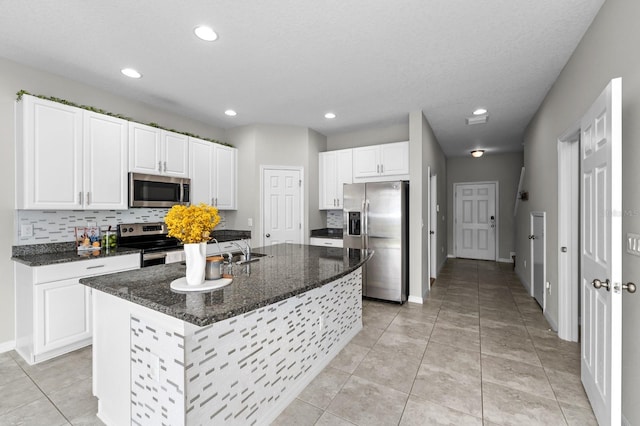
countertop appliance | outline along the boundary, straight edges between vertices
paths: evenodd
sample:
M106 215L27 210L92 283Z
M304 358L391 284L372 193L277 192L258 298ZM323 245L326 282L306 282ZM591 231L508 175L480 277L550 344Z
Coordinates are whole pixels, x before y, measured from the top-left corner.
M163 222L155 222L151 223L120 224L117 226L118 236L118 246L123 247L141 249L141 267L149 266L168 263L167 258L168 253L178 250L182 250L183 246L177 239L168 237L166 224Z
M374 256L363 266L363 296L402 303L407 300L408 288L408 264L409 254L408 231L409 183L405 181L395 181L391 182L381 182L348 184L344 184L344 218L343 239L344 249L374 249Z
M177 177L135 173L129 173L129 207L171 207L176 204L188 205L190 202L190 179Z

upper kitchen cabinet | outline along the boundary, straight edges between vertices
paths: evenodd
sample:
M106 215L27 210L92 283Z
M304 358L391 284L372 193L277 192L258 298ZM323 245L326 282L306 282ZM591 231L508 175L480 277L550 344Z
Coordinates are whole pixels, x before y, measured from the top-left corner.
M221 210L235 210L237 206L237 149L194 138L190 138L191 204L203 203L210 204Z
M353 175L354 181L383 180L389 177L396 179L409 179L409 141L370 146L362 147L353 149Z
M126 168L127 122L119 119L31 96L25 94L17 106L17 134L16 209L58 210L85 209L126 209Z
M343 185L346 183L353 183L352 149L343 150L323 152L319 154L319 208L329 210L343 208Z
M129 171L132 172L181 177L189 177L189 137L184 135L137 123L131 122L129 126Z

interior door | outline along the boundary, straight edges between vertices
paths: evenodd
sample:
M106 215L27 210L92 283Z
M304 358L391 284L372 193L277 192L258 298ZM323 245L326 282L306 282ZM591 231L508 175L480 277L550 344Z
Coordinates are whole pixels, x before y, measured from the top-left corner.
M531 261L532 269L532 295L540 306L545 309L545 283L546 279L545 274L545 246L546 242L545 237L545 213L533 212L531 215L531 233L529 237L531 241L531 249L532 257Z
M495 248L496 240L496 183L473 183L471 184L456 184L455 198L456 256L458 257L485 260L496 260L496 252Z
M300 170L287 169L265 168L263 172L263 245L272 245L282 243L302 243L301 200L301 189L302 183Z
M583 299L582 310L583 325L582 330L581 373L582 381L599 425L621 425L621 342L622 296L621 292L622 208L621 188L622 184L622 166L621 79L613 79L581 120L581 176L582 180L581 215L582 236L581 247L582 268L581 281Z

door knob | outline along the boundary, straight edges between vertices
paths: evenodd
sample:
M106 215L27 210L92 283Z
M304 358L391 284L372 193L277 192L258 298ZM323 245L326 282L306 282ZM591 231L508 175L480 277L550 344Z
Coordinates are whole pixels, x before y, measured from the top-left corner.
M635 293L637 288L635 283L631 282L628 282L630 283L624 284L623 283L622 288L630 293Z
M428 232L431 234L429 235L433 235L436 233L433 231Z
M267 233L265 236L268 238L271 236L270 233Z
M605 283L598 279L594 279L592 282L592 285L597 289L601 289L599 288L603 287L608 291L610 291L610 283L609 279L606 279ZM635 284L634 287L635 289Z
M535 235L531 234L533 235L529 235L528 238L528 239L533 240L531 239L535 239Z

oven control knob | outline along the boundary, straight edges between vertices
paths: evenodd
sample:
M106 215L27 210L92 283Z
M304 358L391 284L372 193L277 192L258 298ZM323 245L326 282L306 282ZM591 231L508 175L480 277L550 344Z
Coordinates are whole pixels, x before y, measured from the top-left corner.
M133 228L131 226L128 230L129 232L133 232Z
M122 233L126 233L127 232L127 228L122 228L121 231Z

